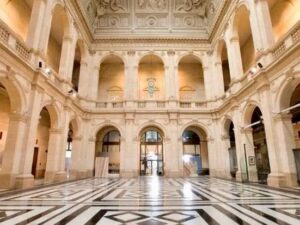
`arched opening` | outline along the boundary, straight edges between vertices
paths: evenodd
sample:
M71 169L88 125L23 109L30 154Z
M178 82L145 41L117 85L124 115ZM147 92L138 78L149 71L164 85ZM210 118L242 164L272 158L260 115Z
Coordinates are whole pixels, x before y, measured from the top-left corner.
M298 182L300 182L300 107L296 107L292 109L291 108L290 112L292 116L291 122L292 122L293 129L294 133L295 149L293 149L294 153L295 163L296 163L297 177ZM298 85L295 89L290 99L290 107L296 106L300 104L300 84L298 84Z
M226 44L224 40L222 40L220 44L221 46L221 60L223 76L224 86L224 91L226 92L230 87L231 79L230 75L230 71L228 59L228 55L227 48Z
M163 139L162 132L158 129L154 127L149 127L145 129L141 132L140 139L140 175L143 176L163 176L164 174L164 164Z
M9 125L9 116L11 109L11 105L9 97L7 91L4 86L0 83L0 170L2 167L3 153L5 149L6 142Z
M164 66L163 62L158 56L151 54L146 56L145 56L140 60L139 65L138 74L139 72L139 99L142 100L164 100L165 98L165 87L164 70Z
M238 37L239 41L241 55L243 67L243 71L244 73L248 71L254 64L255 66L255 53L256 55L255 49L250 22L249 17L249 13L248 9L244 6L241 6L236 13L234 21L235 33L236 37Z
M203 101L206 99L205 95L204 76L202 64L200 60L196 57L192 55L187 55L180 60L178 68L179 71L178 75L179 83L180 100L183 101Z
M124 93L124 80L125 76L124 71L124 63L121 58L115 55L108 55L102 62L100 66L99 77L98 96L98 100L104 102L114 102L123 101Z
M225 124L225 129L227 133L229 142L228 145L229 158L230 168L230 173L232 178L234 178L236 177L236 173L238 170L237 158L236 151L236 145L234 129L234 125L232 121L231 120L227 120Z
M270 10L271 18L273 29L273 33L275 41L277 41L283 37L300 19L300 1L296 0L268 0Z
M61 5L56 5L53 11L51 25L49 38L48 40L47 53L46 58L47 56L47 63L52 69L58 73L59 71L61 59L62 47L64 40L65 36L67 38L66 34L67 36L68 22L69 24L68 18L64 9ZM70 40L65 40L68 41Z
M33 2L32 0L16 0L10 1L6 0L2 0L1 2L0 0L0 19L6 24L25 42L27 37L30 21Z
M252 129L253 141L255 157L255 161L257 172L258 181L261 183L267 183L268 174L271 172L270 168L270 164L269 160L267 142L266 137L262 116L261 110L257 107L253 111L251 119Z
M72 123L70 123L67 135L67 140L65 154L65 170L67 174L68 179L69 178L72 166L71 163L72 163L72 159L73 143L74 131Z
M79 80L81 64L82 56L81 50L79 45L78 40L76 45L75 52L75 53L73 65L72 76L71 83L72 81L73 89L77 92L78 92L79 86Z
M209 174L208 150L206 134L204 130L198 127L194 126L189 126L191 127L186 128L183 133L182 135L183 151L183 158L184 172L185 176L192 176L205 175Z
M120 160L121 140L121 136L119 130L114 127L110 126L102 129L97 133L96 140L96 150L95 157L96 155L95 172L96 176L97 176L102 173L103 175L107 174L112 175L116 174L117 176L120 172ZM102 172L99 171L102 170L106 170ZM107 166L104 165L107 164Z
M32 170L31 172L35 179L43 179L45 176L47 160L48 151L49 147L49 138L50 134L51 122L50 115L48 109L45 107L41 110L37 129L35 144L34 148L32 166Z

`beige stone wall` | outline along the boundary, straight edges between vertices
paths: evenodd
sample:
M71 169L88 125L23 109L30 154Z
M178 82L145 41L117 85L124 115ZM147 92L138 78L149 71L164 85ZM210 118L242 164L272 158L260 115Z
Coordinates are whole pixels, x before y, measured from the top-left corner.
M5 0L1 0L0 3L0 19L2 20L17 34L25 41L26 39L29 25L31 13L31 9L30 8L24 0L10 0L12 1Z
M62 48L60 44L54 39L52 35L50 35L48 44L47 53L47 64L57 72L59 71L60 62L61 54L61 48Z
M164 100L165 98L165 73L163 64L155 63L152 64L148 63L143 63L139 65L139 76L138 74L139 80L138 88L139 92L139 99L143 100L147 99L148 100ZM150 78L154 78L156 80L155 83L156 90L153 96L154 97L150 97L147 91L148 85L148 81L146 80Z
M110 101L121 100L123 99L124 87L124 65L119 63L102 63L100 69L99 81L98 94L98 100L101 101Z
M273 27L273 32L275 40L276 41L280 39L288 30L300 20L300 1L296 0L278 0L271 9L271 16Z
M10 106L10 102L7 93L4 89L0 88L0 132L2 132L2 138L0 141L0 168L1 170L2 160L2 154L4 150L7 136L7 132L9 124L9 118Z
M179 88L181 99L181 100L185 100L204 101L205 99L205 92L204 81L202 65L199 63L183 63L179 65L179 72L178 76L179 82ZM187 96L191 95L190 98ZM187 90L190 89L191 91Z

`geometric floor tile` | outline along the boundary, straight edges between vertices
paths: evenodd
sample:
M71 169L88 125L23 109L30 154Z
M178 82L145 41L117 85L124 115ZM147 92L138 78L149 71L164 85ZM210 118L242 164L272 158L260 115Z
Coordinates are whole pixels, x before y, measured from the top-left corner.
M51 186L41 186L37 189L19 192L0 192L0 225L25 224L43 224L47 225L58 224L82 225L83 224L90 225L94 224L101 225L199 225L213 224L230 225L246 224L255 225L266 224L270 225L283 224L300 225L300 191L293 189L288 190L272 189L267 187L233 182L204 176L205 177L185 178L142 177L135 179L114 178L104 179L99 178L82 180Z

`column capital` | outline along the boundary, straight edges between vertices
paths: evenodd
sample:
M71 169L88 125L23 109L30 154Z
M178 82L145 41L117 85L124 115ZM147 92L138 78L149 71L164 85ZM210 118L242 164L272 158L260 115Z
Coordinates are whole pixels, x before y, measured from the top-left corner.
M11 112L9 115L10 122L11 121L17 121L26 123L28 121L29 117L28 115L15 112Z
M239 37L237 36L233 37L230 38L230 43L239 42Z
M127 51L127 55L130 56L135 56L136 52L137 51L131 50L129 51Z
M63 132L64 131L60 128L50 128L49 130L50 134L62 134Z
M292 117L292 114L290 113L281 113L273 115L273 119L276 121L291 121Z
M175 55L175 51L173 50L168 50L167 53L168 56L174 56Z
M63 43L64 41L71 42L72 42L73 38L71 35L65 35L63 38Z
M101 70L100 69L100 66L94 66L93 69L97 71Z

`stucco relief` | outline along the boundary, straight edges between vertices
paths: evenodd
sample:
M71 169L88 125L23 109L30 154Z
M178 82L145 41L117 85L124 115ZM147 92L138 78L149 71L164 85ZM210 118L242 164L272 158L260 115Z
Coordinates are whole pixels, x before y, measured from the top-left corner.
M149 9L151 11L159 12L164 11L168 9L168 1L166 0L137 0L136 3L136 7L137 11L146 11L146 9L149 13Z
M216 0L176 0L172 1L164 0L95 0L85 1L81 0L86 12L87 16L92 22L95 34L103 35L104 33L117 32L124 33L125 29L132 35L143 33L153 32L153 30L158 28L160 33L170 33L195 32L199 35L208 33L206 31L213 20L217 17L220 7L224 5L224 1Z

